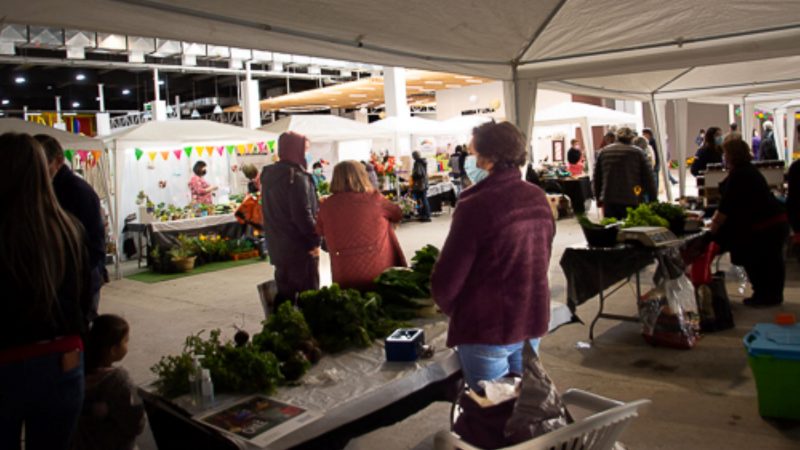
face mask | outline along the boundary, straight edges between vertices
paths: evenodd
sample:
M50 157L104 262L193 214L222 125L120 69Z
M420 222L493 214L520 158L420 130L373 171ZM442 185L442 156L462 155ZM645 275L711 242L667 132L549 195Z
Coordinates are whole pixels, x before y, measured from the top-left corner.
M723 143L723 137L721 136L716 136L715 139L715 144L719 146L721 146Z
M200 171L201 176L205 176L207 174L207 170L204 169Z
M318 176L321 176L323 172L321 168L314 169L314 174Z
M471 155L466 158L465 163L465 169L468 176L472 182L476 184L486 178L489 174L487 171L481 168L477 167L477 159L475 155Z

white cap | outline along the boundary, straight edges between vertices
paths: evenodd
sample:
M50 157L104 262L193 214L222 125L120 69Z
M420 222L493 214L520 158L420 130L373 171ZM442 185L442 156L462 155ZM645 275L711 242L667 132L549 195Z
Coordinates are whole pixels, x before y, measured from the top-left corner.
M774 126L772 121L764 121L763 124L764 129L773 129Z

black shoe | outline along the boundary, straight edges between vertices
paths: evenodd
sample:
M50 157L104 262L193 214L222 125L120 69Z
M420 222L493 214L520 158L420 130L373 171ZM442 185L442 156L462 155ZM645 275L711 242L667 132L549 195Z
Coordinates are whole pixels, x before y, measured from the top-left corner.
M429 218L421 218L420 221L423 222L432 222L432 219L428 217Z
M757 308L763 308L781 305L783 301L767 301L750 297L749 298L745 298L743 302L745 306Z

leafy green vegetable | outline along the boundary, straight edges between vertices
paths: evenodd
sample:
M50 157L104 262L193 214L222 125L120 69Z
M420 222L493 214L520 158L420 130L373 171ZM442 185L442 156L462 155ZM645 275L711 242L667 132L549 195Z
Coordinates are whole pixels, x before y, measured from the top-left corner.
M325 181L320 181L318 185L317 186L317 192L319 196L326 196L331 194L329 182Z
M623 228L640 227L644 227L651 226L669 228L669 222L655 213L648 204L642 204L635 208L627 208L627 215Z
M617 224L618 222L616 218L610 217L605 218L598 224L591 221L586 214L581 214L577 217L580 225L584 228L596 229L605 227L609 225Z
M362 294L354 289L343 290L335 283L330 287L326 287L316 291L307 291L300 294L299 306L322 350L333 353L352 348L363 348L369 346L377 337L384 337L396 327L397 323L388 319L381 307L381 299L376 293Z
M685 212L683 208L677 205L672 204L668 203L655 203L649 205L651 210L656 214L669 222L671 222L683 219L685 216Z
M175 397L189 392L189 376L192 370L192 357L201 357L201 365L209 370L216 389L221 392L251 393L256 392L270 394L283 379L277 358L274 354L261 352L251 344L237 347L230 342L220 342L220 330L211 330L208 340L201 337L203 331L186 338L183 352L176 356L166 356L150 369L159 377L156 385L159 392L168 397Z
M600 225L605 227L606 226L616 224L618 223L618 220L616 218L612 217L605 217L600 223Z
M321 352L314 338L302 312L297 309L289 302L282 303L276 313L270 316L264 324L263 331L253 336L253 346L261 351L274 353L281 360L281 371L286 381L294 381L300 378L311 366L312 362L317 362L321 356Z
M417 251L412 259L412 268L390 268L383 272L375 281L377 293L382 297L384 309L390 317L401 320L405 320L420 316L422 310L430 309L433 305L431 298L430 279L434 266L440 251L434 246L429 245Z

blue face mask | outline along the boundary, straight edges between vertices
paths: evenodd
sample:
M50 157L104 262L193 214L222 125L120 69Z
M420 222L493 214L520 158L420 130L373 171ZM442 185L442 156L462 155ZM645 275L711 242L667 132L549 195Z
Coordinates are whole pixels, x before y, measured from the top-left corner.
M721 136L715 136L715 144L719 146L721 146L723 143L723 137Z
M468 176L473 183L476 184L486 178L489 174L487 171L481 168L477 167L477 159L475 155L471 155L466 158L465 163L465 170Z

